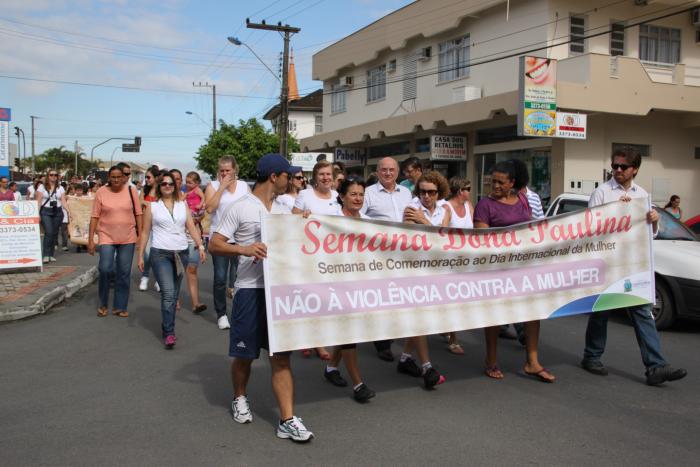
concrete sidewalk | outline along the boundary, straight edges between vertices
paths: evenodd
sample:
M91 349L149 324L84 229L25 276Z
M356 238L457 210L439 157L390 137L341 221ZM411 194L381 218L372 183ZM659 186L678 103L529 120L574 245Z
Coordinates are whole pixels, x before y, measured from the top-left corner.
M90 256L86 252L76 253L74 247L65 253L58 248L55 254L58 261L46 264L42 273L32 269L18 270L11 272L0 271L0 321L12 321L45 313L54 306L70 297L83 288L91 284L97 277L97 256Z

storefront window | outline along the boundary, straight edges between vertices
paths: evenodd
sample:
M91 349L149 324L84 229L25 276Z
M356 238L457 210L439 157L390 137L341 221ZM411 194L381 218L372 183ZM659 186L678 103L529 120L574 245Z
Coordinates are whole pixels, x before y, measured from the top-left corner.
M543 206L548 206L551 196L551 175L550 166L551 152L549 148L542 148L540 149L528 149L482 154L476 156L476 191L477 201L491 192L491 170L494 165L499 162L514 159L522 160L527 165L530 178L529 186L533 191L537 192L542 200Z

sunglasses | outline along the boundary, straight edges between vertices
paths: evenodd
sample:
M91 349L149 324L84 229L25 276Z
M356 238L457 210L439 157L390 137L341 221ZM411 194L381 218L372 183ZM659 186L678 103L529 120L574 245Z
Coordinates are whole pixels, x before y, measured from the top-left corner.
M297 180L304 180L304 176L294 176L293 178Z
M471 191L471 187L470 186L468 187L464 187L460 189L463 191L471 192L469 191Z
M50 173L49 176L58 176L58 174L56 173Z
M161 182L160 185L162 187L174 187L175 185L174 183L170 182Z
M613 170L617 170L619 169L623 171L625 171L630 168L634 166L630 165L624 164L616 164L614 163L610 165Z
M438 190L426 190L420 189L419 192L420 196L428 195L429 196L435 196L438 194Z

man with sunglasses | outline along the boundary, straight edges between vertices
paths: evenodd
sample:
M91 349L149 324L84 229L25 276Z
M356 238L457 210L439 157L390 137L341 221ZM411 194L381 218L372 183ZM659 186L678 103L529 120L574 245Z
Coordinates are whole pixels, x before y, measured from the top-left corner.
M627 307L628 314L632 322L646 372L646 381L648 385L656 386L668 381L678 380L686 376L687 370L680 368L676 369L667 364L661 353L660 339L656 327L651 304ZM611 157L613 177L595 190L589 199L589 207L594 207L620 200L626 202L634 198L649 198L648 192L633 182L641 165L641 154L631 149L615 151ZM609 311L590 313L586 333L584 357L581 363L582 368L595 375L606 376L608 371L601 361L606 343ZM658 231L658 213L652 209L647 214L647 222L653 225L654 236Z

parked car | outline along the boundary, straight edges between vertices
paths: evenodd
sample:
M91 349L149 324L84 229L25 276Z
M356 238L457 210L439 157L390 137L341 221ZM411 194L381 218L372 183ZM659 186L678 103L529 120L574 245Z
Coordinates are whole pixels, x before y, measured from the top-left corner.
M698 215L690 219L685 222L686 226L690 228L696 235L700 236L700 215Z
M678 318L700 318L700 240L688 227L676 219L666 211L656 206L653 206L660 216L659 231L653 243L653 249L655 273L655 287L656 303L652 309L658 330L670 328ZM588 204L588 196L578 194L564 193L556 198L547 210L546 217L553 216L586 208Z
M28 189L32 184L32 182L26 181L18 181L17 183L16 181L18 191L19 191L21 195L23 200L26 200Z

